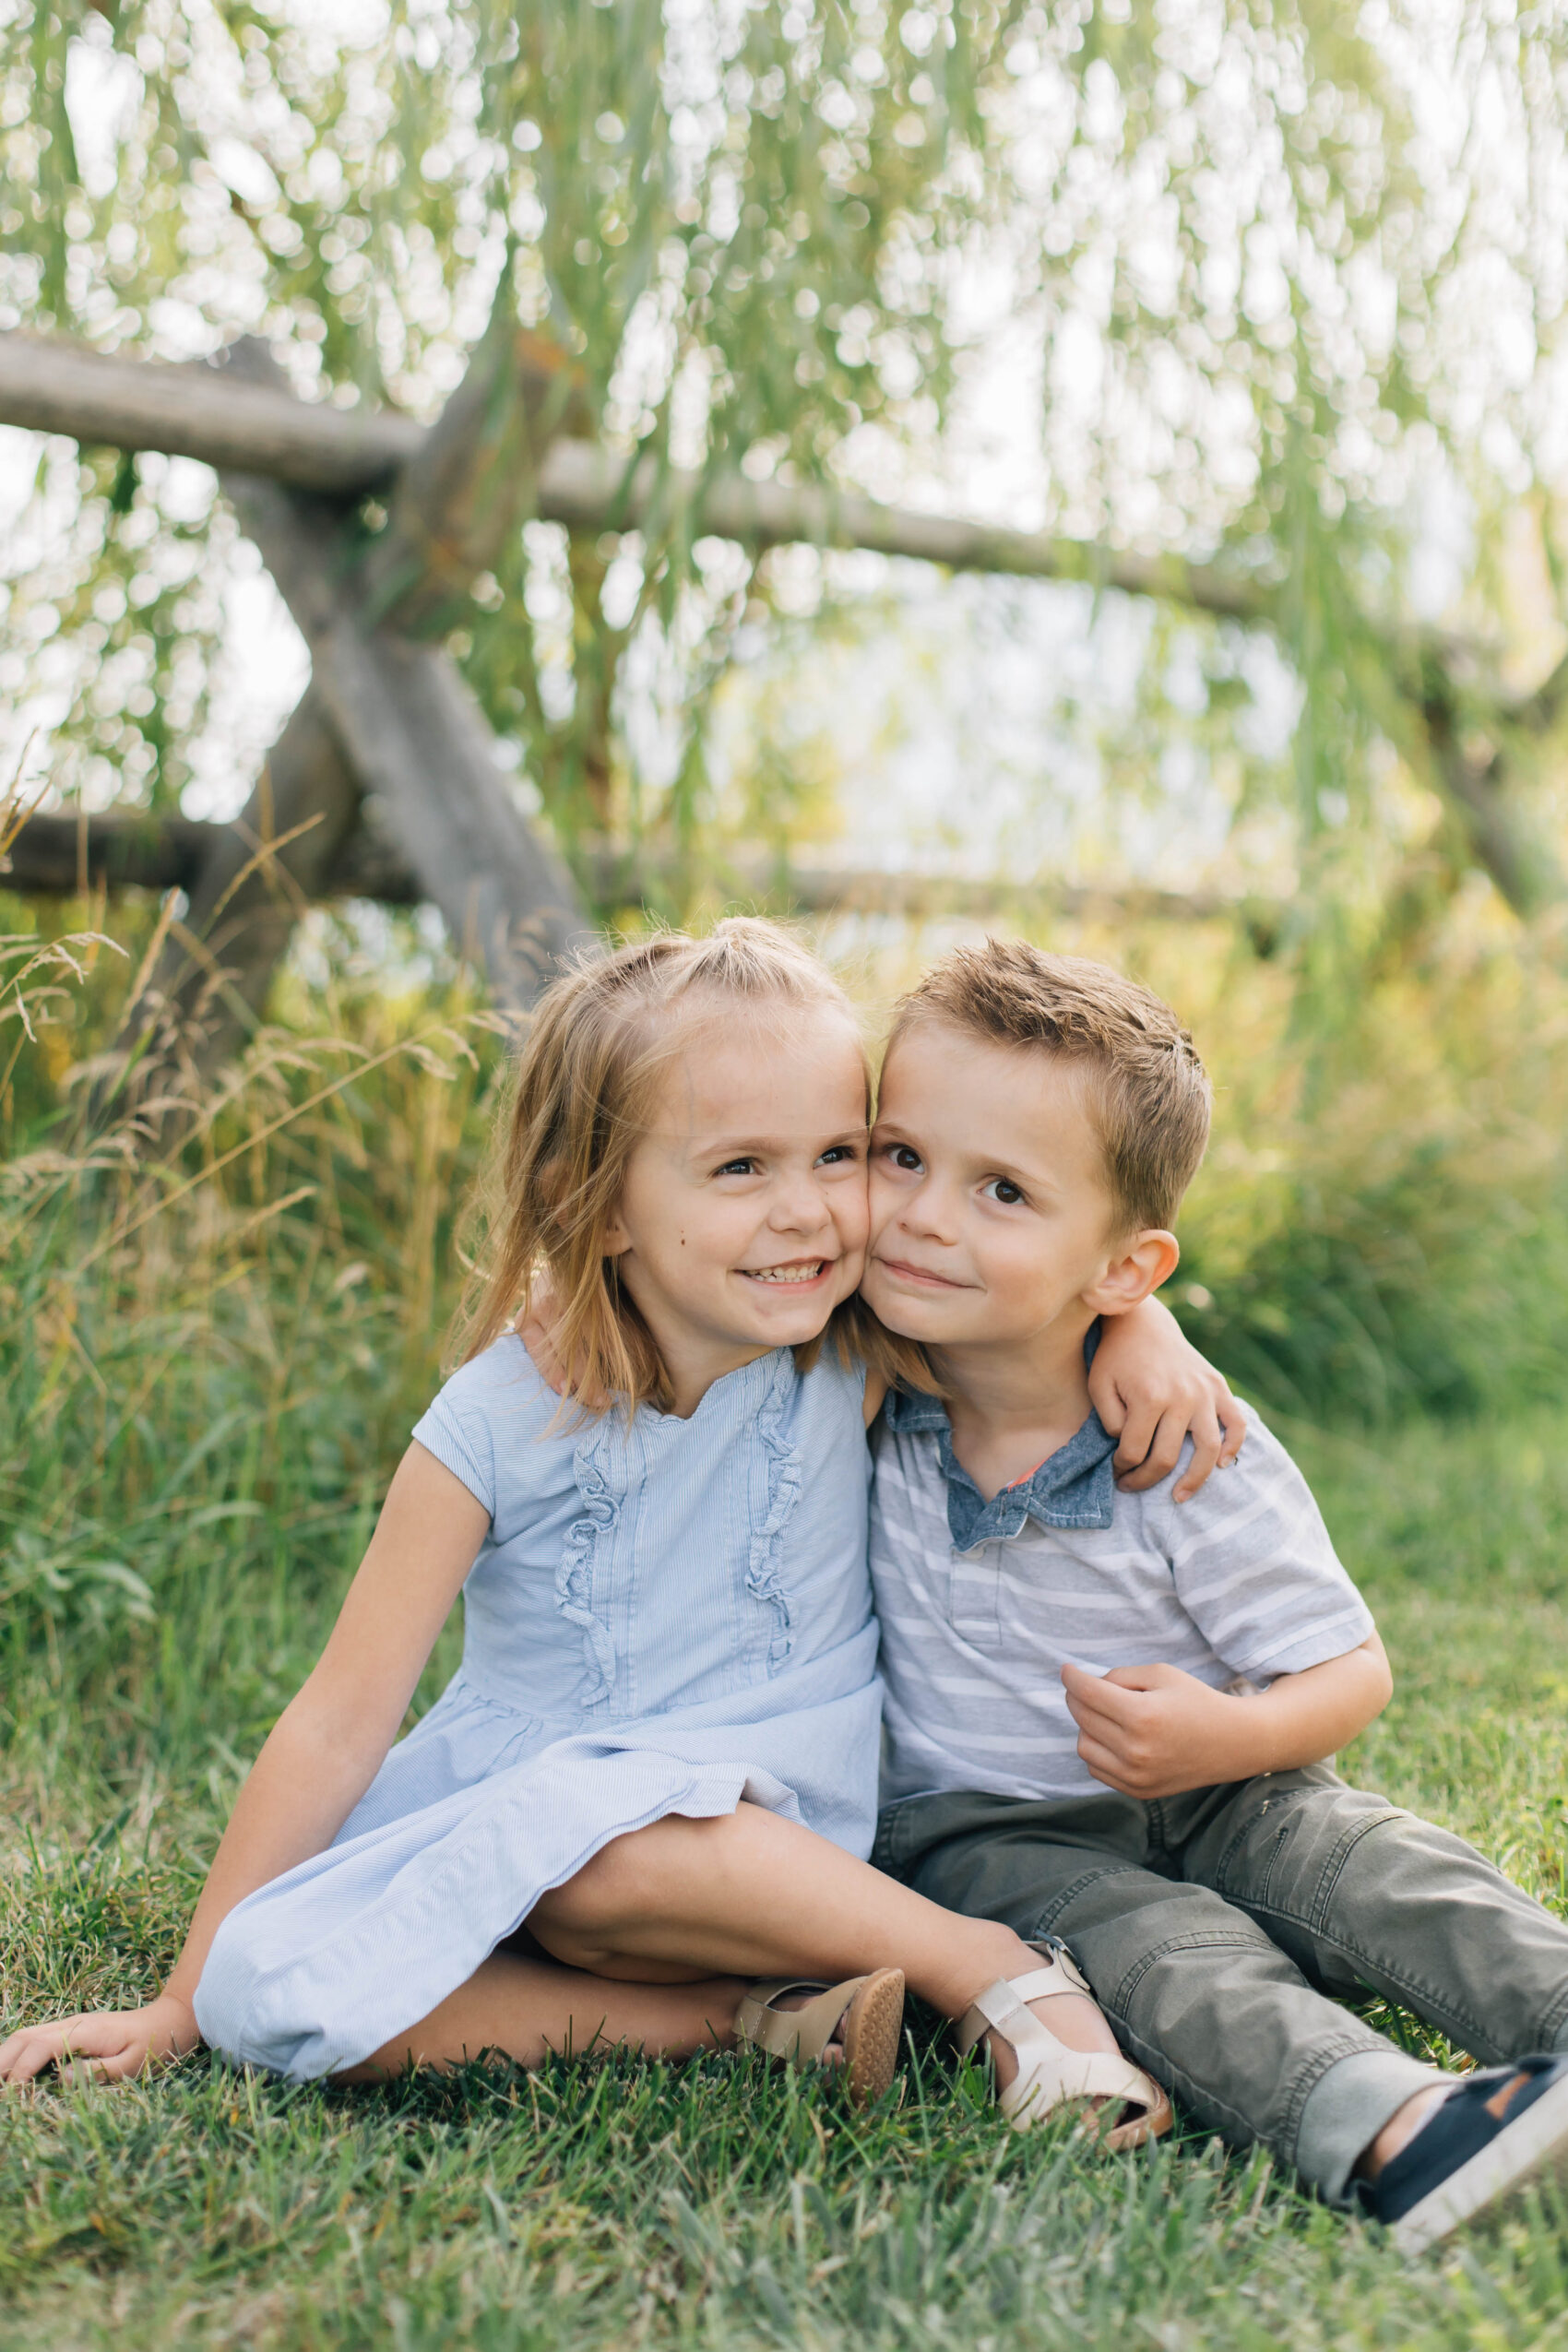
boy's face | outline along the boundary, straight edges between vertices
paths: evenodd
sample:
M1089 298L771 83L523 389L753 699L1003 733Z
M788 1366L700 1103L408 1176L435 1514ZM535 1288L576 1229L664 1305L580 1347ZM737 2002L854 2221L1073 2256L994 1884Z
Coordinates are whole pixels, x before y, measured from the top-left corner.
M1127 1249L1116 1232L1098 1134L1083 1104L1080 1079L1070 1063L1041 1051L1004 1047L933 1022L919 1022L903 1034L885 1065L870 1162L871 1241L862 1294L889 1330L936 1348L1028 1341L1081 1304L1096 1314L1131 1302L1103 1293L1103 1279Z

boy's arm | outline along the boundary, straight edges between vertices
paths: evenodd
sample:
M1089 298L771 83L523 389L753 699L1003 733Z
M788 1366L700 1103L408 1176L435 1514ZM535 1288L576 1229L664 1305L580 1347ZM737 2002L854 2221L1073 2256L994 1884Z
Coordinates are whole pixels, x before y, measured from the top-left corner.
M1278 1676L1262 1694L1241 1696L1218 1691L1167 1663L1114 1669L1102 1679L1070 1664L1061 1669L1069 1708L1079 1728L1078 1752L1096 1778L1120 1792L1146 1800L1296 1768L1331 1755L1384 1711L1393 1689L1384 1646L1374 1631L1357 1649L1299 1672Z
M1113 1465L1122 1490L1133 1492L1158 1485L1174 1467L1190 1431L1194 1452L1172 1499L1181 1503L1197 1492L1216 1466L1228 1467L1237 1459L1246 1434L1245 1417L1224 1379L1188 1341L1170 1312L1152 1296L1123 1314L1102 1318L1099 1346L1088 1372L1089 1396L1107 1431L1120 1439Z

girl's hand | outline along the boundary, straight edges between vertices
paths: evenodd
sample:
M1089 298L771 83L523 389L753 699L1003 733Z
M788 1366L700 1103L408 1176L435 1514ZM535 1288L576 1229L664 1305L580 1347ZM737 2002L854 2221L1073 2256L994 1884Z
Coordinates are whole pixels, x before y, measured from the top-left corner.
M190 2005L167 1992L135 2011L90 2013L18 2031L0 2045L0 2084L19 2085L31 2081L52 2064L64 2071L78 2061L99 2080L108 2082L130 2078L197 2046L202 2038Z
M1152 1297L1123 1315L1105 1317L1088 1378L1089 1396L1107 1431L1121 1438L1113 1463L1120 1488L1130 1492L1155 1486L1174 1469L1185 1437L1192 1435L1194 1452L1172 1499L1181 1503L1197 1492L1217 1465L1229 1467L1240 1453L1247 1429L1242 1410L1223 1379L1189 1343L1168 1309Z

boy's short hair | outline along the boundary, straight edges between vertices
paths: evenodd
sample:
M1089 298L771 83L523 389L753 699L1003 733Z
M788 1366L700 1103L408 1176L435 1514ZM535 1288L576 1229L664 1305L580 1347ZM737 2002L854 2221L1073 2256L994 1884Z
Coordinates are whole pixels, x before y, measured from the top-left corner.
M1037 1048L1083 1066L1087 1106L1099 1131L1106 1180L1119 1229L1169 1229L1205 1154L1211 1119L1212 1088L1186 1028L1162 999L1123 974L1087 959L1049 954L1022 941L988 938L982 946L957 948L935 965L897 1007L888 1050L916 1023L932 1019L1009 1047Z

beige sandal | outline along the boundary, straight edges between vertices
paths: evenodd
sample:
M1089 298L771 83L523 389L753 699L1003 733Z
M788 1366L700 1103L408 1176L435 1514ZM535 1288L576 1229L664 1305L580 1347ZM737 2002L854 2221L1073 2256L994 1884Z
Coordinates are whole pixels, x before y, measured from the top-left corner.
M843 2074L851 2102L862 2106L883 2096L891 2084L899 2049L906 1981L902 1970L885 1968L828 1988L818 1980L774 1979L755 1982L741 2002L734 2025L740 2040L798 2067L822 2062L828 2044L837 2037L843 2048ZM817 1995L801 2009L779 2010L773 2004L789 1992Z
M1103 2144L1114 2153L1134 2148L1169 2131L1173 2119L1170 2099L1153 2078L1118 2053L1076 2051L1063 2043L1026 2005L1029 2001L1069 1991L1094 1994L1065 1946L1053 1940L1028 1947L1045 1957L1045 1966L1014 1980L1000 1980L978 1996L957 2029L960 2053L968 2053L989 2029L996 2031L1009 2043L1019 2060L1016 2076L999 2093L999 2105L1016 2129L1029 2129L1069 2102L1102 2098L1141 2108L1144 2111L1103 2132Z

